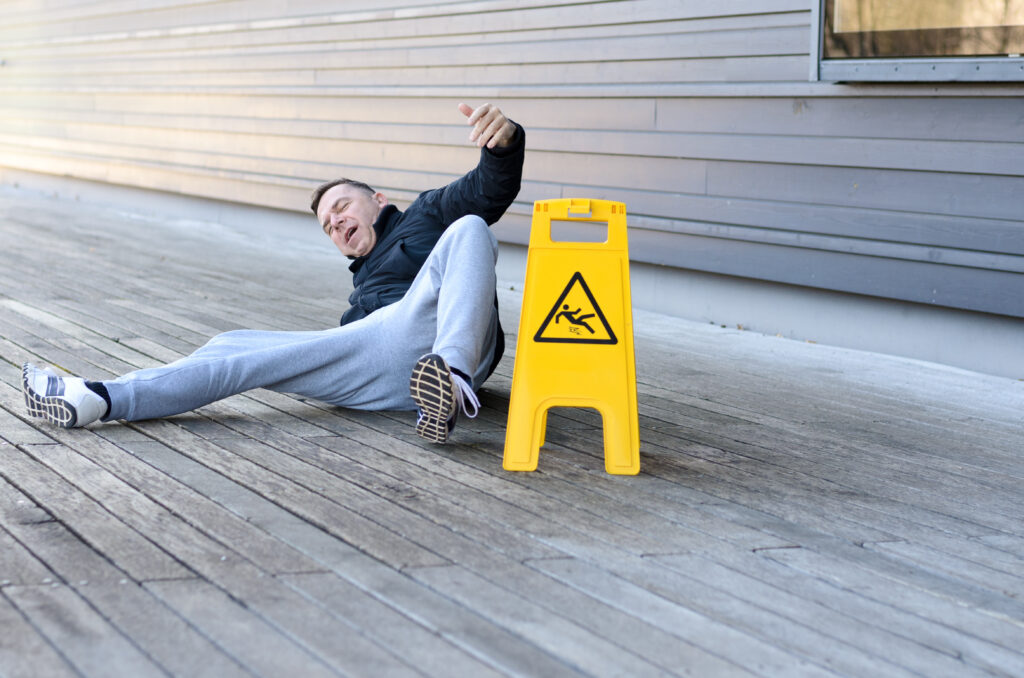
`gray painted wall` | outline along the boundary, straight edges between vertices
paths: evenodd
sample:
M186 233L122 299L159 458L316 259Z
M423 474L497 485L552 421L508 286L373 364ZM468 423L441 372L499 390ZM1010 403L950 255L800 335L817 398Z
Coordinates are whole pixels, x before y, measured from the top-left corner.
M846 85L809 81L812 12L807 0L640 0L589 3L495 0L453 3L395 0L394 8L374 9L364 2L296 0L110 2L85 4L55 0L43 9L28 1L0 4L0 165L12 171L59 175L302 212L310 188L325 178L346 174L362 178L401 202L462 172L475 161L455 104L491 100L528 127L530 149L521 199L495 229L506 244L526 243L532 200L567 196L610 198L628 203L632 259L684 275L911 303L1005 318L1024 318L1024 84L918 84ZM794 332L812 336L815 312L809 305L805 327ZM768 320L746 326L778 332ZM739 302L719 315L736 314Z

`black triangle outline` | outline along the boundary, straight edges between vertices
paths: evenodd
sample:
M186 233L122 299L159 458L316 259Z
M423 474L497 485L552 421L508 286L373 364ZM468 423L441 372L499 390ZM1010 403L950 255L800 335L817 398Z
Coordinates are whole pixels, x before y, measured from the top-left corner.
M534 341L544 343L571 343L594 344L617 344L618 340L608 323L600 307L582 276L581 272L577 271L573 275L534 336ZM573 286L578 281L597 315L608 334L609 339L569 338L547 338L542 335L556 314L563 301L568 295Z

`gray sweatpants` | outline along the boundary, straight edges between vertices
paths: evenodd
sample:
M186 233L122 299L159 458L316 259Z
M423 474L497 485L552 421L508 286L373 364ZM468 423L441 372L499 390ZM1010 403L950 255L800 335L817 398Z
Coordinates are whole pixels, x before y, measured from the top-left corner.
M468 215L454 222L443 234L402 299L350 324L321 331L279 331L235 330L218 335L190 355L165 366L139 370L105 383L112 404L106 420L137 420L172 416L257 387L305 396L338 406L371 410L416 408L409 394L409 379L415 363L423 354L434 352L473 378L474 387L480 387L492 361L498 322L494 303L497 241L482 218Z

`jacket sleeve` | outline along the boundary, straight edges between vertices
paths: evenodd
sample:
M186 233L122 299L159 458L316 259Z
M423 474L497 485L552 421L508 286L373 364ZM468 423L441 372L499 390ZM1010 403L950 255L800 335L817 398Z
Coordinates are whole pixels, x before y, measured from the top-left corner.
M498 221L519 193L525 152L525 131L517 122L516 131L511 144L503 148L492 149L482 148L478 165L465 175L444 187L421 194L418 200L423 202L423 207L434 213L445 226L468 214L478 215L491 225Z

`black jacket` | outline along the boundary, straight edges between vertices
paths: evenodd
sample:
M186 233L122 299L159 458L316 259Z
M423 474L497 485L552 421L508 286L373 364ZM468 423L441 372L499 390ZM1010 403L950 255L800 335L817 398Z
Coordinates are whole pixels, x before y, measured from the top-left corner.
M497 222L514 200L520 189L525 147L525 132L519 124L510 146L496 149L481 149L478 165L464 176L444 187L424 192L403 212L391 205L385 206L374 225L377 241L369 254L354 259L349 268L353 275L354 290L349 298L351 306L341 317L341 325L363 318L378 309L402 298L446 227L463 216L471 214L481 216L489 226ZM493 370L504 351L504 337L499 325Z

